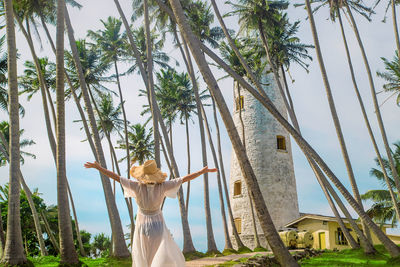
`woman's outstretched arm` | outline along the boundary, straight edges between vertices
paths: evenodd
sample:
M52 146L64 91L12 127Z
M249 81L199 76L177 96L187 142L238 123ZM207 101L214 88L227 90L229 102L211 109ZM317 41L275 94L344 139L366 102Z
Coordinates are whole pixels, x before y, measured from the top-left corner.
M95 161L94 163L88 162L87 161L84 165L85 168L94 168L101 172L103 174L118 182L120 182L120 176L117 174L102 167L99 163Z
M189 174L183 177L182 183L187 182L196 178L199 176L200 176L205 173L212 172L216 172L219 170L215 168L213 169L208 169L208 166L207 166L205 167L199 171Z

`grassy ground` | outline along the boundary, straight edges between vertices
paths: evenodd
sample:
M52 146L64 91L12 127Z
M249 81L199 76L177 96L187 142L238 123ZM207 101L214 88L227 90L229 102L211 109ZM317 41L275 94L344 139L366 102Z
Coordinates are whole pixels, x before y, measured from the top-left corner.
M93 259L85 258L81 258L81 261L89 267L116 267L114 266L123 267L131 267L132 263L130 259L124 260L118 260L106 258ZM57 267L59 264L59 258L55 257L47 256L48 257L31 258L31 260L34 264L35 266L46 267Z
M337 252L330 251L326 252L319 256L307 259L301 261L301 266L316 266L320 267L327 266L369 266L373 267L384 266L400 266L400 264L392 264L387 261L391 258L385 249L384 249L382 245L378 245L374 247L378 250L376 255L365 255L361 249L357 250L344 250Z

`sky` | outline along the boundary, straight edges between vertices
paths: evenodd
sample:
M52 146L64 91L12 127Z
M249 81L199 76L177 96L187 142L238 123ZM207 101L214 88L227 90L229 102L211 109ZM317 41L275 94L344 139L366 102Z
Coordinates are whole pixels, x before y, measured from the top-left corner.
M367 190L381 188L381 184L369 175L370 168L375 167L374 160L375 156L351 82L340 32L339 26L330 21L328 12L324 7L315 16L319 38L337 110L360 192L364 194ZM310 64L309 73L294 64L289 71L295 82L289 84L300 125L304 137L322 157L343 183L351 190L331 117L315 51L310 50L310 55L315 59ZM111 233L105 202L99 175L93 170L85 170L83 164L94 159L79 123L73 121L81 119L72 101L66 104L67 174L77 210L80 228L92 233ZM29 101L21 94L20 101L26 109L26 115L21 120L20 125L25 131L22 137L34 140L36 144L24 150L37 155L35 160L27 159L21 168L27 183L31 189L38 188L47 204L57 204L56 171L46 133L40 96L36 95ZM392 25L390 21L383 23L384 7L379 5L371 23L360 16L356 17L373 74L384 69L381 57L392 59L395 49ZM292 139L294 164L300 212L333 215L303 154ZM113 1L103 0L82 0L83 9L69 9L76 38L84 38L88 30L97 30L102 28L101 19L105 20L109 16L119 17ZM189 220L192 235L196 249L204 252L207 248L204 205L203 179L199 178L193 181L190 199ZM356 76L372 126L382 153L384 152L375 116L366 73L356 40L348 23L348 19L344 19ZM123 76L121 80L128 120L132 123L143 122L148 118L140 115L146 99L138 96L139 90L144 88L141 78L137 75ZM395 105L395 97L391 97L381 108L389 142L393 143L400 140L399 131L400 108ZM222 250L224 246L224 240L217 188L216 175L209 176L211 209L214 234L218 248ZM166 223L178 244L182 248L182 237L179 208L177 199L167 199L164 209ZM298 36L304 44L313 44L309 22L306 18L306 11L301 7L295 8L292 4L304 1L291 1L288 14L291 21L301 20ZM174 150L181 174L186 173L187 163L184 126L177 122L174 126ZM40 57L47 56L54 62L54 57L42 29L35 37L36 50ZM23 75L23 62L31 59L29 49L21 33L17 31L17 45L20 55L18 73ZM229 170L232 148L221 120L219 120L222 133L222 147L226 172L229 178ZM125 232L129 231L128 227L129 221L128 212L120 188L117 188L116 200ZM202 167L200 142L192 141L191 146L192 165L190 170L195 171ZM232 78L219 80L219 84L229 108L233 108L232 91ZM176 61L182 62L179 52L168 39L164 50L171 58L171 65ZM383 102L391 95L382 91L383 81L374 75L379 102ZM199 140L197 117L190 126L190 140ZM0 167L0 184L8 183L8 166ZM132 8L129 1L120 1L126 15L130 17ZM237 29L237 18L226 18L227 26ZM228 12L230 7L218 0L222 14ZM226 75L216 68L212 67L215 77L220 78ZM107 143L103 142L103 146L109 167L110 163ZM7 120L7 114L3 111L0 115L0 120ZM213 166L211 152L208 150L209 166ZM106 86L116 91L116 83L111 83ZM207 108L207 113L213 123L211 108ZM121 63L119 68L126 69L128 65ZM117 151L119 157L123 157L124 151ZM183 62L176 69L183 71ZM392 229L393 233L400 233L399 229ZM364 203L366 209L372 204ZM54 37L55 31L53 26L51 30ZM167 172L165 163L162 167ZM213 124L211 130L215 133ZM138 211L135 205L134 212Z

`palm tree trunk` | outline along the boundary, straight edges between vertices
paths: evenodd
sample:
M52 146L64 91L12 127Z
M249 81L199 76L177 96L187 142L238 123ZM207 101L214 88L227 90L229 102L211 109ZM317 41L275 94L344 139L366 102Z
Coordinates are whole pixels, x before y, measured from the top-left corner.
M375 87L371 70L365 50L353 15L349 6L345 2L345 6L349 15L352 26L358 43L362 54L364 64L367 72L370 88L371 93L378 122L383 141L386 151L387 156L390 166L395 184L398 192L400 192L400 181L399 177L393 158L389 144L379 105L377 100Z
M362 202L354 175L351 162L348 153L346 145L340 123L337 113L335 104L330 86L321 51L316 31L315 32L313 28L312 32L316 51L323 80L325 87L329 105L336 132L339 142L342 154L346 167L347 172L355 199L363 210ZM369 230L365 222L362 220L364 232L367 236L368 240L371 241L371 238ZM367 246L364 248L366 253L373 253L373 246ZM311 18L310 21L311 24Z
M392 17L394 32L396 43L397 50L400 54L400 45L399 32L397 23L396 8L396 2L395 0L391 0L392 13Z
M203 178L204 184L204 204L206 221L207 237L207 252L218 252L218 250L215 241L212 225L212 221L210 207L209 192L208 173L205 173ZM201 141L202 153L203 166L208 166L207 159L207 154L205 140L204 127L200 104L201 105L197 83L196 81L193 87L196 103L197 112L199 123ZM187 43L183 37L182 43L183 41L183 47L186 53L186 58L189 64L191 72L194 73L193 65L191 61L191 58Z
M153 70L152 44L151 34L150 29L150 25L148 7L148 0L143 0L144 13L144 17L146 44L147 63L147 67L148 87L154 89ZM158 130L158 120L163 118L157 116L154 111L153 106L156 105L155 100L152 96L154 90L150 90L150 94L151 106L150 106L152 113L153 120L154 146L155 159L158 167L161 167L160 154L160 148Z
M351 216L347 209L344 205L341 200L331 186L318 166L313 159L306 155L308 161L327 200L330 206L343 233L351 248L356 249L360 248L359 244L356 242L349 232L338 212L334 202L332 201L331 194L335 200L338 204L343 213L358 236L360 240L363 245L370 245L370 243L354 221ZM285 83L286 95L281 90L281 95L283 99L288 101L284 101L286 106L292 122L295 126L297 131L301 133L296 114L294 108L294 106L287 83L285 77L285 73L282 65L281 67L282 75L284 78ZM287 105L290 103L290 106Z
M200 43L192 32L185 16L179 0L169 0L177 22L181 31L184 35L185 40L187 41L192 53L212 95L214 96L225 124L235 152L238 158L247 186L250 190L252 198L255 204L264 233L279 263L284 266L298 266L297 262L293 258L285 247L277 232L276 231L270 215L264 201L262 194L258 185L256 177L245 152L238 133L236 129L228 108L216 81L210 70L207 62L199 44Z
M175 177L180 177L178 167L174 156L171 147L168 137L168 133L161 115L157 102L155 101L155 97L154 88L148 88L148 81L147 74L146 72L138 50L135 44L131 30L128 22L123 12L118 0L113 0L117 8L125 27L128 37L130 43L136 59L140 72L148 93L151 89L153 91L150 97L154 98L154 102L155 104L153 108L158 118L160 118L158 121L164 138L165 144L174 174ZM195 250L192 239L189 226L182 188L180 188L178 192L178 198L181 216L182 227L183 231L183 253L194 252Z
M223 224L225 241L225 245L224 249L233 249L233 247L230 239L229 234L226 217L224 202L222 188L220 173L220 171L217 171L218 192L219 192L220 207L221 215L223 220ZM217 157L214 145L212 140L211 133L210 128L209 130L209 125L205 111L202 103L199 104L201 104L201 108L202 116L204 119L204 123L208 138L209 142L209 143L213 157L215 168L219 169L219 166Z
M93 141L92 136L90 133L86 118L83 110L80 104L80 100L76 94L75 89L66 70L64 68L64 74L68 84L71 90L71 94L72 94L80 115L87 138L92 151L97 161L94 144ZM68 193L70 200L71 207L72 209L75 222L75 229L77 234L77 238L79 245L81 254L84 258L87 255L84 249L81 237L79 228L79 224L73 199L69 184L67 184L68 189ZM42 25L45 30L46 35L50 44L54 54L56 54L56 49L53 41L44 19L43 13L40 13L40 17ZM49 98L51 104L52 103L51 98Z
M258 234L255 216L254 211L253 203L251 199L249 189L248 191L249 207L251 211L252 221L253 230L254 234L254 242L255 248L257 248L261 247L259 239ZM238 103L235 105L239 105L239 117L241 125L242 131L242 141L245 152L247 153L246 148L246 141L245 128L243 119L242 114L242 106L241 99L240 86L237 86L238 90Z
M348 191L336 176L325 162L319 155L310 145L297 131L279 112L268 97L264 97L260 94L242 77L235 72L220 58L216 54L203 44L198 43L202 50L220 66L230 75L235 79L264 106L279 123L286 129L296 142L305 155L313 158L318 165L348 202L352 208L356 211L359 216L367 222L367 224L393 257L400 255L400 250L380 229L360 207Z
M32 198L32 193L29 188L26 184L21 172L20 173L20 182L22 187L26 194L27 198L32 214L34 222L37 237L42 257L43 256L47 256L48 254L47 250L45 246L43 236L37 211ZM7 149L8 150L9 145L3 133L0 130L0 139L4 146L0 146L0 151L4 156L6 160L6 161L10 162L9 156L9 152L4 149L4 147ZM2 249L4 249L4 241L2 247Z
M59 245L51 229L49 224L43 211L40 214L42 219L48 236L49 236L50 240L50 241L55 249L57 253L60 253L60 250Z
M231 206L230 201L227 183L226 179L224 166L223 162L222 151L220 133L215 103L214 99L212 98L214 120L216 127L217 140L218 150L219 166L219 170L222 176L222 178L224 189L225 197L227 204L228 212L231 225L232 229L232 233L235 239L238 249L239 250L245 247L241 240L236 227Z
M2 258L4 253L5 243L5 236L4 232L3 225L2 217L0 216L0 247L1 245L0 250L0 258ZM1 215L1 203L0 205L0 213Z
M382 157L380 153L379 149L370 124L360 92L359 91L356 79L348 45L346 36L344 30L342 19L340 14L341 10L339 8L338 12L338 17L341 29L341 32L346 52L347 59L352 79L354 89L358 99L363 116L365 122L368 130L369 135L382 170L386 184L390 194L395 210L397 216L397 220L400 220L400 210L398 202L391 185L389 179L386 169L383 163Z
M57 158L57 192L59 238L60 242L60 264L77 264L79 261L74 244L68 197L66 170L65 118L65 96L64 63L64 8L65 4L64 0L57 0L57 16L56 39L56 90L57 112L56 128L57 142L57 148L56 152Z
M187 173L190 174L190 153L189 129L188 124L188 119L186 115L185 116L185 120L186 138L187 156ZM190 180L189 182L188 180L187 185L186 203L185 205L187 213L188 214L189 201L190 191Z
M79 57L71 23L69 17L67 8L65 6L65 19L69 40L71 47L74 62L76 67L87 112L94 139L97 157L101 165L106 168L106 163L94 115L90 100ZM101 179L105 196L113 237L114 245L113 256L120 258L126 258L130 256L124 238L123 231L119 214L115 201L112 196L112 191L109 179L103 175L101 175Z
M4 0L5 9L6 27L8 60L8 75L9 97L10 136L10 156L9 179L9 202L8 209L6 242L3 256L1 262L7 265L21 265L27 262L22 243L22 238L20 218L20 191L19 172L20 168L19 125L19 113L18 109L19 105L18 96L17 69L17 53L15 37L15 33L13 13L13 5L11 0Z

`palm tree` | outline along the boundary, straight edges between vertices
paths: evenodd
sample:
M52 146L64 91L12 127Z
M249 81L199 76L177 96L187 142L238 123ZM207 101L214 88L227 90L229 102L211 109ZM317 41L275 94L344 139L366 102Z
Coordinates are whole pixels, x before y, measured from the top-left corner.
M363 200L370 200L374 202L370 209L367 210L368 215L373 218L376 223L383 224L389 222L394 226L398 220L397 218L395 206L393 202L385 180L384 174L379 161L376 157L375 162L379 169L371 168L370 175L374 177L379 181L385 189L370 190L361 196ZM395 148L392 154L395 162L396 168L398 173L400 173L400 141L394 144ZM387 173L391 173L391 169L389 161L387 159L383 159L384 167ZM394 187L395 184L393 179L393 175L390 175L389 179L392 187ZM398 194L396 191L396 200L398 204L400 201Z
M72 52L74 65L75 65L79 80L79 82L84 100L93 136L96 153L95 157L103 167L106 167L106 163L97 127L93 110L88 91L88 89L83 72L82 65L79 57L78 50L67 8L65 6L65 21L68 37ZM124 238L121 222L114 198L113 197L111 185L109 179L103 175L101 175L101 179L102 183L109 215L113 236L113 256L124 258L129 257L129 253Z
M102 20L101 21L105 29L106 30L100 30L96 32L90 31L89 30L88 34L98 45L102 53L102 57L105 62L109 62L113 64L115 69L115 74L117 82L119 92L120 100L124 121L124 125L126 148L127 148L126 153L128 158L127 165L127 177L129 178L130 174L129 169L130 171L129 149L128 142L128 126L122 93L120 81L120 76L117 63L121 58L124 53L125 49L125 40L124 42L125 37L120 33L121 29L122 21L112 17L108 17L106 22Z
M387 59L382 57L381 59L382 59L385 65L385 72L377 72L378 77L384 79L387 83L383 85L384 91L392 93L391 97L392 96L397 94L397 98L396 102L399 107L400 105L400 66L399 55L397 51L392 61L390 61Z
M258 186L257 181L244 149L237 131L235 128L232 118L220 91L218 87L217 82L213 76L203 53L201 53L200 42L195 36L191 30L179 1L175 0L169 0L177 22L181 31L184 35L186 39L199 68L203 75L211 93L216 101L225 124L234 149L238 157L241 167L244 171L245 175L244 176L251 193L252 198L255 204L265 234L280 264L287 266L299 266L291 256L283 244L273 225L272 220L265 205L261 192Z
M10 186L9 193L10 196L8 210L6 242L3 256L1 260L2 263L8 265L21 265L27 262L22 243L22 237L20 219L20 191L19 176L20 166L19 135L19 110L17 74L17 51L16 47L15 34L13 10L13 5L11 0L5 0L4 2L6 22L7 41L8 53L8 70L9 92L10 130L10 171L9 182Z
M142 165L146 160L154 158L154 142L152 139L152 128L147 132L144 125L137 123L139 124L130 125L128 132L129 144L130 156L131 162L138 162L139 165ZM117 142L120 146L116 148L122 149L126 149L125 145L125 141L122 139ZM119 160L122 161L128 158L124 157Z
M203 51L207 55L231 75L263 105L293 137L306 155L313 158L323 171L358 214L362 218L368 223L368 225L393 257L399 255L400 251L395 245L379 228L360 207L329 167L308 143L288 122L278 111L269 98L259 93L247 82L226 65L216 54L204 45L193 35L187 25L186 20L178 1L169 1L173 5L173 9L175 13L159 0L155 0L160 7L175 21L179 22L179 25L189 42L193 54L214 96L221 111L222 118L227 126L228 132L232 143L243 169L246 170L245 181L251 182L251 188L253 192L252 197L257 196L256 207L265 233L269 233L272 235L268 235L272 249L276 251L281 249L283 245L279 244L280 240L276 235L274 228L270 228L269 224L270 220L265 207L259 200L261 194L257 188L256 180L246 157L243 156L243 150L240 146L240 143L238 135L234 128L234 125L221 95L214 77L211 73L205 60L204 55L199 51ZM314 36L316 36L315 25L308 0L307 3L307 9L309 13ZM281 255L279 260L286 261L292 261L286 256L288 255L283 249L283 253L275 253Z
M399 31L397 23L396 6L396 4L400 4L398 0L389 0L386 9L386 13L388 10L390 4L392 11L392 19L394 32L396 43L397 50L399 53L400 49L400 46ZM376 0L374 8L375 7L382 1L380 0ZM385 17L384 22L386 19L386 15L385 13Z
M70 211L68 197L67 179L66 174L65 129L65 99L64 60L64 32L65 0L57 0L57 15L56 38L56 91L57 111L56 132L57 138L56 142L57 146L57 186L58 220L60 243L60 264L78 264L79 262L78 255L75 249L73 237L72 226L70 216Z

